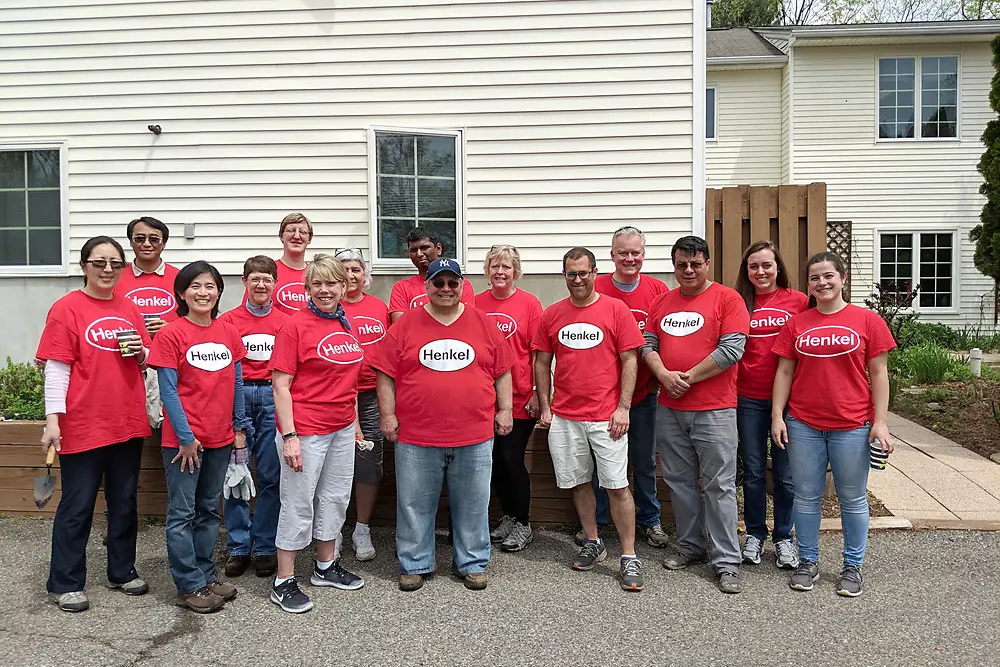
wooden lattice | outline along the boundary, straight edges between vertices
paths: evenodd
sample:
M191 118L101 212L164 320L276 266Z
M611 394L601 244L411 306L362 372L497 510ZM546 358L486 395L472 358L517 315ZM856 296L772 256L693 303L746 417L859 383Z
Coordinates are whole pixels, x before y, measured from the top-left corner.
M851 276L852 252L852 221L828 221L827 226L827 249L840 255L844 261L848 276ZM849 302L850 298L850 281L845 292L845 297Z

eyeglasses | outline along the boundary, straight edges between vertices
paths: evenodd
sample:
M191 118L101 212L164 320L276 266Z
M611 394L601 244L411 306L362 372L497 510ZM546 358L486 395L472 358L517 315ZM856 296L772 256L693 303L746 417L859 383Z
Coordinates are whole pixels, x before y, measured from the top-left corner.
M133 236L131 240L133 244L143 245L147 242L151 245L156 246L161 244L163 240L160 236L139 234Z
M286 227L281 234L286 234L290 236L294 236L296 234L303 237L311 237L311 231L307 228L290 227Z
M268 275L269 276L260 276L246 279L250 284L261 284L265 285L274 284L275 282L274 278Z
M123 269L126 263L119 260L111 260L110 263L106 260L102 259L96 259L94 260L85 260L83 263L89 264L98 270L103 270L109 266L114 271L119 271Z
M701 261L697 261L693 262L679 262L675 264L675 268L685 272L689 268L697 272L698 271L705 267L706 263Z
M491 246L490 252L493 252L499 249L505 249L510 251L513 255L519 256L519 253L516 247L508 244L499 244Z
M568 272L564 273L564 275L569 281L574 281L578 278L582 280L586 279L591 275L596 272L596 268L588 271Z
M358 248L336 248L334 254L335 256L340 254L343 252L350 252L355 253L363 259L362 249Z
M457 280L442 280L436 280L432 282L435 288L439 289L443 289L447 285L451 290L456 290L462 285L461 281Z

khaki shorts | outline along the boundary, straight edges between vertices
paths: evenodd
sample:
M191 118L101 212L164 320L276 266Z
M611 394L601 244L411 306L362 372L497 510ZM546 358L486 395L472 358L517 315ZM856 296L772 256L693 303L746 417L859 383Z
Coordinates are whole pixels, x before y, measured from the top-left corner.
M609 421L594 422L574 421L554 415L548 437L549 448L553 463L558 487L564 489L591 483L596 462L597 475L601 487L607 489L625 488L629 485L627 473L628 455L628 443L627 434L617 441L613 440L608 431Z

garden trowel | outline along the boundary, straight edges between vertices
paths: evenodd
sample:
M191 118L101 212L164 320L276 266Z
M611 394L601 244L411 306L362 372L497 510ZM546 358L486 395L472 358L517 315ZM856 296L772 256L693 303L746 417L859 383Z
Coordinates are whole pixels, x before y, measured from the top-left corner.
M56 451L54 446L50 446L47 450L46 457L47 474L44 476L39 476L35 478L33 498L37 508L42 509L49 501L56 487L57 482L56 477L52 475L52 467L55 457Z

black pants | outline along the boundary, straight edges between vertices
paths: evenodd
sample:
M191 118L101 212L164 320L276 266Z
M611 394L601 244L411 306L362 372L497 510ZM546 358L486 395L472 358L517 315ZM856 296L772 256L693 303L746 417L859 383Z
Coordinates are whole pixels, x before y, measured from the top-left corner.
M61 498L54 518L50 570L47 588L49 592L58 594L84 590L86 579L86 547L89 539L98 491L103 477L105 481L105 497L108 509L107 577L111 583L125 584L138 576L135 569L137 528L137 488L143 442L142 437L74 454L60 455Z
M504 514L512 517L517 521L525 525L529 524L529 511L531 494L529 474L525 465L525 454L527 445L537 420L533 419L514 419L511 433L505 436L495 435L493 446L493 462L492 483L494 492L499 500Z

